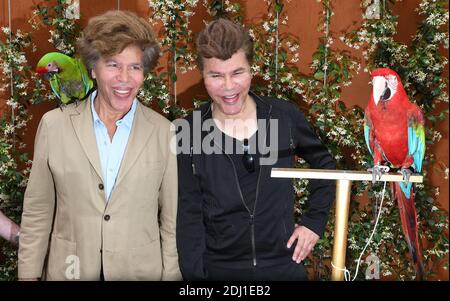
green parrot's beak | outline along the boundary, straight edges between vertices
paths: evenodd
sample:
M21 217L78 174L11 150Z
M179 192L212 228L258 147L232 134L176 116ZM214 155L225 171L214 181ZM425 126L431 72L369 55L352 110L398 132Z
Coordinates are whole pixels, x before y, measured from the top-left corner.
M45 72L47 73L43 73L42 75L45 80L50 80L54 75L58 73L59 72Z
M48 81L49 80L51 79L52 75L50 72L46 72L48 73L43 73L42 75L44 79Z

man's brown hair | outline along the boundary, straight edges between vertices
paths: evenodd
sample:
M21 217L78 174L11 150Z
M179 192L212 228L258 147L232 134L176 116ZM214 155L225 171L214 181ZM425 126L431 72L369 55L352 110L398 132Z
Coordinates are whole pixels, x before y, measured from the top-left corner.
M247 30L241 25L226 19L220 18L209 23L199 34L196 41L197 53L198 56L197 61L200 70L203 70L203 58L216 58L222 60L227 60L234 54L241 49L243 50L250 65L252 64L253 58L253 41Z
M78 51L82 58L90 74L99 57L107 58L120 53L127 47L131 45L138 46L143 52L143 61L144 75L155 66L160 55L160 49L150 24L142 18L131 12L114 10L94 17L90 19L87 26L83 31L81 36L77 42Z

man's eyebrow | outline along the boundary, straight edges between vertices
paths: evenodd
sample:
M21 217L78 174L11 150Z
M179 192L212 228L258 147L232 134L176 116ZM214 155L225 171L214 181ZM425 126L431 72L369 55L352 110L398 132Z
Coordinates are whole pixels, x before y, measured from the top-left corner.
M246 69L244 67L240 67L236 69L231 71L231 73L233 73L241 71L245 71ZM207 74L223 74L222 72L211 70L212 71L208 71Z

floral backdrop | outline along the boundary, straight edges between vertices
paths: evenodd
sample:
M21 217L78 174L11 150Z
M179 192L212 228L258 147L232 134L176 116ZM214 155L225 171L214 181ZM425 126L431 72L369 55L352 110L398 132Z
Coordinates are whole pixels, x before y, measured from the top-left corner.
M360 5L363 22L356 30L340 33L330 32L330 25L338 0L317 0L322 7L322 15L316 29L321 35L308 72L302 74L297 65L302 53L298 38L283 31L289 24L290 12L285 9L287 0L261 0L267 10L263 17L246 24L255 42L255 61L251 68L255 76L253 89L261 94L274 96L294 102L305 112L314 128L335 158L340 169L366 170L373 163L365 144L363 132L364 109L357 106L349 107L341 96L343 88L352 85L352 81L362 73L367 73L378 67L388 67L397 71L411 100L417 103L425 113L427 121L427 149L424 161L424 183L418 186L416 204L427 279L435 279L437 267L448 269L448 214L438 204L439 187L434 187L426 176L433 171L448 180L448 167L436 158L432 148L443 136L438 129L448 116L448 77L444 73L448 60L443 54L442 48L448 50L448 3L444 0L420 0L416 11L421 17L410 46L396 40L398 18L393 9L398 0L362 0ZM50 33L49 43L58 51L73 56L75 41L81 30L74 16L77 12L76 1L62 0L53 1L43 0L36 7L30 20L31 32L11 31L10 27L1 27L0 52L0 91L4 96L6 107L0 119L0 209L19 224L24 191L32 162L28 158L23 141L24 132L31 117L29 108L39 103L53 101L54 97L47 83L37 76L27 58L27 54L36 51L32 34L45 27ZM191 21L199 11L206 11L205 22L218 17L224 17L239 21L246 20L241 1L221 0L149 0L149 23L161 27L159 39L163 52L168 58L168 70L157 69L148 75L138 96L144 104L158 108L171 120L186 115L192 106L184 107L178 98L177 75L196 68ZM385 279L414 280L414 271L400 225L400 219L396 205L386 192L386 201L377 230L361 261L364 267L375 255L380 264L380 277ZM354 276L358 258L372 230L382 191L380 184L365 182L353 182L348 231L347 269ZM334 212L331 212L327 231L313 251L314 256L307 260L311 280L329 280L331 273L331 259L334 219ZM0 242L0 280L15 280L17 270L17 251L10 243ZM296 214L300 214L308 197L306 180L293 180L296 193ZM333 44L337 38L346 44L348 49L334 49ZM307 167L306 163L299 158L297 167ZM365 272L359 272L355 279L365 279ZM354 51L362 53L360 59L351 56ZM193 99L194 106L208 99ZM363 194L367 194L369 201L364 201Z

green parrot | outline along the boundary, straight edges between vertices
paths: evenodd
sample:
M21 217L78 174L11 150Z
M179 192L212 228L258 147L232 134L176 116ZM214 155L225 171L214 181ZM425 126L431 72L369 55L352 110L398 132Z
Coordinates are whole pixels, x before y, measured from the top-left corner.
M89 76L85 66L79 58L72 58L64 54L56 52L52 52L44 55L39 61L37 65L36 72L43 75L44 79L49 80L51 88L62 104L67 104L73 101L80 101L86 98L93 91L93 82Z

